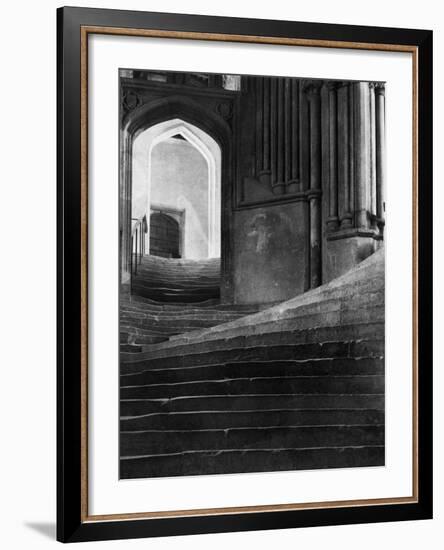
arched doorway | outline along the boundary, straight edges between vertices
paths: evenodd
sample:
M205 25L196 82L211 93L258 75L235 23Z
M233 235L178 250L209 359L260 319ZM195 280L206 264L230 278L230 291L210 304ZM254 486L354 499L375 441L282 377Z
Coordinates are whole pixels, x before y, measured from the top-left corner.
M219 152L220 162L209 162L209 172L215 174L214 180L219 179L221 201L219 214L214 219L219 220L220 226L216 231L220 235L219 254L214 251L209 253L210 257L220 255L221 261L221 301L227 303L232 302L233 288L231 265L231 253L233 249L232 207L235 163L232 131L226 120L216 111L205 108L196 101L186 97L174 95L167 98L155 99L132 110L126 115L122 125L121 142L121 173L120 223L121 245L120 249L121 281L124 286L130 282L131 250L131 234L133 225L132 214L133 186L136 167L133 162L133 157L138 154L138 148L144 140L137 140L142 133L146 138L151 137L151 149L154 145L154 139L165 138L164 131L171 132L170 137L178 132L177 123L183 125L179 133L187 135L186 139L201 147L201 151L204 156L215 159L214 144ZM145 147L145 162L148 167L149 156ZM145 170L145 178L149 178L148 170ZM209 242L215 242L210 236ZM205 149L211 151L209 156ZM215 226L210 223L210 228Z
M185 218L182 257L194 259L216 258L221 256L221 188L222 156L220 146L209 134L191 123L175 118L154 125L139 133L134 140L132 156L132 176L131 217L134 223L145 215L149 221L152 209L173 210L183 212ZM146 237L146 251L150 254L150 228Z

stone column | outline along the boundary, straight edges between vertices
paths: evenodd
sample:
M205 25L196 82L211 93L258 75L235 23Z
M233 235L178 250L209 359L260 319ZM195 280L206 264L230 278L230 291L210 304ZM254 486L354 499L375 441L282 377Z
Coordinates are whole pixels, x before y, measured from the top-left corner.
M300 156L299 147L299 81L295 79L290 79L291 91L291 166L291 177L286 189L290 192L294 192L299 190L300 177L299 170L299 154Z
M284 85L284 78L277 78L277 117L276 140L276 178L273 182L274 185L273 190L275 194L283 194L285 191L285 108Z
M273 185L275 184L277 176L277 162L276 164L277 156L276 146L277 138L277 78L273 76L270 80L270 161L271 183Z
M292 131L291 127L292 123L291 100L291 79L285 77L284 90L284 99L285 103L284 107L285 143L285 165L284 176L286 184L290 183L292 171Z
M339 215L341 222L341 229L351 228L352 224L352 213L350 197L350 170L349 157L350 153L349 144L350 139L349 108L349 83L342 83L337 92L338 100L338 182L340 203L339 208Z
M264 78L263 89L263 172L266 176L270 177L270 87L271 85L270 78Z
M310 84L307 90L309 101L310 118L309 122L310 132L310 186L308 194L310 209L310 283L311 289L318 286L322 283L321 246L321 138L321 126L320 91L321 83Z
M378 219L378 223L381 233L384 225L384 216L385 186L386 182L385 151L385 87L383 83L379 83L375 85L376 115L376 190L377 199L376 203L377 207L376 214Z
M377 200L376 179L376 156L377 158L376 149L376 120L375 97L374 83L369 83L370 109L370 209L371 227L375 229L376 225Z
M348 86L348 205L344 206L346 211L341 222L342 227L353 227L354 223L354 212L355 208L354 197L354 180L355 168L354 157L355 153L354 140L354 89L353 85L349 83Z
M356 203L356 226L361 229L368 229L369 190L370 182L370 137L371 133L370 124L370 109L369 86L368 82L359 82L354 84L355 90L355 152L356 164L355 181Z
M256 83L256 156L256 172L258 176L263 172L264 166L264 145L263 141L264 129L264 106L263 102L264 84L264 77L256 77L255 81Z
M329 123L329 216L327 220L328 230L333 231L338 228L338 193L337 170L337 98L336 83L330 83L328 86L328 101Z

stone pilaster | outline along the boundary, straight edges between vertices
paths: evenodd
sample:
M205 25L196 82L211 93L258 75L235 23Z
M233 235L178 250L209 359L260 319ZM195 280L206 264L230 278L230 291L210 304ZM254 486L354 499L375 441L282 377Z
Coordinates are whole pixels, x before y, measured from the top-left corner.
M320 90L322 83L312 83L305 89L309 100L309 108L310 114L309 118L310 136L310 185L308 194L310 217L310 284L311 288L319 286L322 282L321 245L321 153L321 117Z
M355 92L355 164L356 168L355 179L356 207L355 215L356 227L360 229L368 229L369 225L369 219L368 215L370 198L370 192L369 185L371 177L370 154L370 138L371 134L370 121L370 102L369 93L370 91L368 82L359 82L354 84Z
M333 231L337 229L339 225L338 210L338 172L337 168L338 146L337 141L338 137L337 132L337 83L333 82L328 85L329 141L329 215L327 221L328 230Z
M381 234L383 231L385 212L384 214L385 199L386 171L385 134L385 85L382 83L376 83L375 88L376 118L376 192L377 190L376 211L378 224Z
M377 170L376 165L377 161L376 140L376 118L375 95L375 87L374 83L369 83L370 113L370 206L369 204L371 227L376 229L377 195L376 182Z

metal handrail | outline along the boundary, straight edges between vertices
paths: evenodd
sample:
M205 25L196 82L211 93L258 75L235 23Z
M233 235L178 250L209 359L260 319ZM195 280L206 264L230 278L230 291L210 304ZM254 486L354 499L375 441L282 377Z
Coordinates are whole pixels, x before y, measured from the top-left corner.
M133 276L137 275L137 269L140 264L145 253L145 240L144 236L148 231L146 214L138 218L132 218L132 221L136 221L136 222L131 231L131 251L130 262L131 284L131 294L132 292L132 284Z

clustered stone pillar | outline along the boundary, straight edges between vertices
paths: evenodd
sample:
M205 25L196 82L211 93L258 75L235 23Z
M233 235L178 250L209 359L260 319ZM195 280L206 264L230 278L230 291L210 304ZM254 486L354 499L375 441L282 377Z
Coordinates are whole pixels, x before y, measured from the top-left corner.
M256 164L259 180L270 183L275 194L293 193L299 191L300 176L299 169L299 81L295 79L278 77L265 77L257 79L256 95L257 107L257 137L256 142L257 160Z
M308 96L309 102L310 156L310 184L308 193L310 216L310 284L311 288L319 286L322 281L321 258L321 148L321 118L320 89L322 83L312 83L306 90Z
M385 160L385 86L381 83L375 84L376 114L376 198L376 213L379 229L381 234L383 233L384 223L384 217L385 183L386 175Z
M329 128L329 212L329 216L327 220L327 224L330 231L336 230L339 224L338 211L338 183L337 178L338 174L337 167L337 109L337 86L336 82L328 84Z
M376 149L376 118L375 95L375 87L374 83L369 83L370 111L370 221L372 229L376 228L377 193L376 184L376 164L377 160Z
M360 82L356 83L329 82L327 86L328 92L328 126L329 130L328 143L329 206L327 222L327 229L331 233L341 230L355 229L368 232L381 232L384 224L385 150L385 123L384 84Z
M355 120L356 170L355 177L356 199L356 209L355 214L356 226L361 229L368 229L369 225L369 202L371 174L370 157L370 139L371 135L370 118L370 91L369 84L365 82L359 82L354 84L355 90Z
M351 166L350 163L350 128L349 119L350 115L349 108L349 101L350 97L349 92L350 83L341 83L338 87L337 91L338 97L338 110L337 114L338 118L338 175L339 183L338 187L339 201L339 206L340 228L345 229L352 227L353 209L351 201L351 185L352 181L350 171Z

